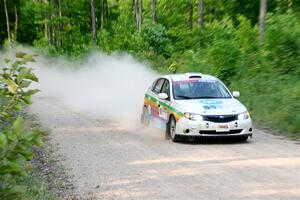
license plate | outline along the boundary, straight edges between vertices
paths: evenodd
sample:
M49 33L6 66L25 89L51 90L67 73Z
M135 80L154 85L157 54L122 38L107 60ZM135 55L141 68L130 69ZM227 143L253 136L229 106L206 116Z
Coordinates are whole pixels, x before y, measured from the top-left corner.
M230 131L228 124L219 124L221 125L217 125L216 132L226 132Z

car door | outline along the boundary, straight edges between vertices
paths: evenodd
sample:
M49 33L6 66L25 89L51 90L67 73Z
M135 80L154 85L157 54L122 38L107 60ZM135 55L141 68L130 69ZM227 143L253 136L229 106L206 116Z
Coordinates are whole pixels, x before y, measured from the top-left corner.
M158 106L159 104L158 94L161 92L163 84L164 84L164 80L165 79L161 78L157 80L156 80L152 87L150 92L149 93L151 101L150 100L149 106L151 110L151 117L153 120L157 120L155 119L159 118Z
M168 96L168 98L164 100L160 99L159 98L158 108L159 116L161 120L165 123L167 123L169 114L168 113L170 102L170 85L169 80L165 79L164 82L163 87L162 85L161 93L166 93Z
M160 101L162 101L158 98L158 94L161 93L164 83L166 79L165 78L161 78L157 80L156 81L153 85L150 92L149 93L149 97L147 98L151 99L148 106L148 113L150 110L150 119L156 127L161 129L165 128L165 124L163 118L163 117L165 110L161 110L163 109L161 106Z

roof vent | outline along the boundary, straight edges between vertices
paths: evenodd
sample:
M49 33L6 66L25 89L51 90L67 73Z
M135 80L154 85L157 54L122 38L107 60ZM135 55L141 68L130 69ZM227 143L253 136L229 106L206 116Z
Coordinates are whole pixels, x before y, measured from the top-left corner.
M199 75L193 75L188 77L190 78L188 79L198 79L203 78Z
M186 74L189 78L190 79L198 79L202 78L202 74L200 73L188 73Z

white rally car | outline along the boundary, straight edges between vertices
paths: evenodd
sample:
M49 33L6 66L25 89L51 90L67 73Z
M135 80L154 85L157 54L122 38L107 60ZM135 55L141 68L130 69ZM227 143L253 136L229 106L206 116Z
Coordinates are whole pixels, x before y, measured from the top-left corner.
M184 74L180 74L166 75L156 79L152 85L145 94L143 109L141 117L142 123L146 125L151 124L161 129L165 130L167 135L174 141L184 138L207 137L238 137L242 140L247 140L249 136L252 137L253 128L251 119L245 106L236 99L240 94L235 90L232 94L221 81L213 76L196 73L188 73Z

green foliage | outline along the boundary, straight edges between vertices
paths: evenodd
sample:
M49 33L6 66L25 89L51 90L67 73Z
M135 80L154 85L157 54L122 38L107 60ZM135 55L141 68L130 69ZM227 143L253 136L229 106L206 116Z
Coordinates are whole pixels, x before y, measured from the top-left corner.
M39 130L35 129L26 128L24 119L21 115L21 111L23 110L23 106L29 105L31 102L30 97L39 91L35 89L29 89L31 82L37 82L38 78L32 73L32 69L24 66L28 61L34 61L34 59L31 55L20 52L16 54L17 60L10 65L12 67L2 68L0 74L0 123L1 121L0 130L0 199L16 199L25 189L25 187L16 184L15 177L22 176L26 173L24 161L30 160L32 157L32 153L31 149L33 145L38 146L42 146L41 133ZM6 60L6 62L10 62L10 60Z
M225 21L218 22L216 21L210 24L206 28L209 30L207 34L208 35L207 40L211 41L207 49L207 54L206 59L209 64L213 65L213 73L217 75L221 79L229 85L231 79L237 72L237 68L236 63L239 58L240 52L238 45L235 40L235 31L230 21L225 20Z
M20 195L18 192L17 199L19 194L20 199L41 200L57 200L59 199L57 195L52 191L50 191L46 188L46 184L42 181L41 181L39 177L38 177L33 173L30 172L25 175L20 177L16 177L16 180L19 184L28 186L28 187L22 189L26 191L21 194L21 198Z
M266 56L272 68L282 74L290 73L291 74L295 73L300 75L300 25L299 18L297 18L295 14L289 11L284 14L276 14L278 15L270 14L268 17L267 22L266 37L265 42Z
M298 139L300 137L299 133L300 127L299 121L300 117L300 106L299 102L300 98L300 91L299 93L300 81L295 77L278 77L274 78L273 74L261 73L254 77L247 77L245 76L241 79L234 81L231 85L232 90L241 90L241 101L247 105L253 118L257 125L262 125L272 129L275 129L285 134Z
M142 36L144 40L148 43L150 48L154 50L156 53L165 55L169 55L167 48L167 47L169 40L167 36L166 30L164 26L160 24L154 24L149 20L148 20L144 22L142 32Z
M238 44L240 52L240 55L236 65L238 66L237 75L242 76L246 74L249 76L256 76L261 68L262 57L258 39L258 28L251 25L251 21L246 19L243 15L238 17L239 24L236 29L235 36L236 34L236 43Z

